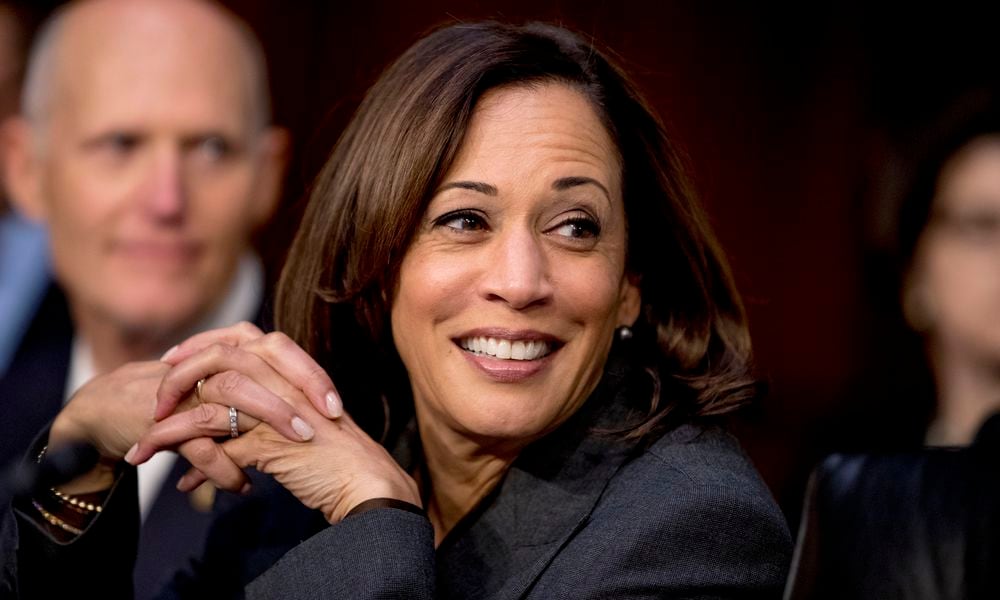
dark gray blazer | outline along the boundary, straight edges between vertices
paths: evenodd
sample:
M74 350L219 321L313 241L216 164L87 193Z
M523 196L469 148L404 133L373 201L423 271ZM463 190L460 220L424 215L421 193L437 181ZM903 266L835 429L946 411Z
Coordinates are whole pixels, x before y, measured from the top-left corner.
M458 524L435 551L432 526L424 516L392 508L372 509L329 527L313 514L288 504L258 513L234 513L221 518L201 570L176 580L173 592L178 598L196 594L231 595L238 580L251 581L245 591L254 598L779 598L792 551L785 519L736 441L718 428L690 423L678 426L650 443L599 433L596 429L621 426L640 413L647 384L631 385L627 370L610 370L588 403L561 428L524 450L496 490Z
M525 450L494 493L450 533L435 552L430 522L420 516L394 509L372 510L325 529L292 550L246 589L249 598L405 597L410 598L779 598L790 558L791 542L783 515L735 440L718 428L688 424L673 429L648 446L597 433L595 429L619 427L636 414L643 403L632 396L645 385L629 385L625 372L610 372L586 407L556 432Z

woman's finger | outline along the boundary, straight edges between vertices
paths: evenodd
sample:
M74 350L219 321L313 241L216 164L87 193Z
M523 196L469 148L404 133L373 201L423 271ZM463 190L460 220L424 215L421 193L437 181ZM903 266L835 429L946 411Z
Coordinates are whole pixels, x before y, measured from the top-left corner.
M199 380L206 380L201 387L203 393L207 388L220 392L201 401L215 401L229 406L233 403L224 401L225 394L232 388L238 391L242 380L238 378L216 379L214 375L228 371L244 374L290 405L305 403L301 392L280 374L265 360L253 352L229 345L218 343L209 346L171 369L164 377L157 391L157 400L153 418L158 421L175 412L182 399L196 390ZM208 379L215 379L211 387L208 383ZM266 421L266 415L256 415ZM282 430L280 425L275 424L278 429Z
M179 491L187 493L192 491L209 480L202 472L192 467L176 482L176 487ZM249 481L239 492L245 494L249 492L250 488Z
M259 328L251 323L243 321L229 327L206 331L195 335L168 350L160 359L160 361L175 365L213 344L221 343L233 346L237 346L263 336L264 334Z
M331 379L324 369L304 350L285 334L280 332L270 333L244 344L246 348L259 354L279 373L292 384L303 391L314 407L322 414L335 419L343 416L343 403Z
M247 411L215 403L202 403L189 410L179 412L155 424L143 435L129 452L126 459L130 464L137 465L144 463L159 451L172 449L189 440L204 437L211 438L232 437L232 416L236 417L237 433L243 433L257 426L261 422ZM235 414L230 410L235 409Z
M220 445L208 438L198 438L185 442L179 446L178 451L184 457L199 471L219 488L234 492L242 492L249 483L249 479L239 466L224 452ZM181 489L179 480L178 490L189 491L197 485L185 489ZM188 485L192 481L185 481L183 485Z
M238 431L248 431L264 420L282 435L293 441L309 441L314 435L313 429L290 404L248 376L238 371L226 371L209 377L201 388L201 404L191 409L173 414L152 426L140 439L134 452L130 452L129 463L140 464L160 450L171 448L187 440L200 437L218 437L231 435L231 417L230 408L235 408ZM302 408L311 411L311 407L304 403Z

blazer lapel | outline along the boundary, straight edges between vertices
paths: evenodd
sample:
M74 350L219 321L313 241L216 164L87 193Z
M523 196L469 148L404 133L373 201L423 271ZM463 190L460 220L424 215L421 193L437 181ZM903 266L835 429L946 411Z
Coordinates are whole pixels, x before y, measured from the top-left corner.
M636 449L637 443L618 436L599 433L601 429L619 428L637 413L628 406L624 370L609 369L601 383L581 410L555 432L525 449L496 491L458 525L438 549L439 585L442 597L456 597L510 599L524 597L554 557L588 519L609 481Z

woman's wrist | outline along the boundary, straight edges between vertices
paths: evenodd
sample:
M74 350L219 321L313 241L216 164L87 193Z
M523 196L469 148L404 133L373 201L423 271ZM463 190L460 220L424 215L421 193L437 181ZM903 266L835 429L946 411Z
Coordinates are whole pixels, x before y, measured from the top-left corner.
M117 474L106 466L100 464L87 475L70 483L75 485L52 487L37 493L31 498L31 505L36 515L35 520L46 527L52 537L62 542L71 541L84 532L103 510L103 506L113 486ZM35 460L40 463L44 459L48 451L48 447L44 446ZM111 482L105 485L105 479Z
M355 516L371 510L383 508L391 508L426 516L426 511L421 507L410 502L401 500L394 498L372 498L362 502L348 511L344 518Z
M339 522L345 518L371 509L389 507L401 508L405 505L416 510L404 509L419 513L424 514L418 490L415 481L408 477L406 481L372 481L348 497L344 497L341 503L332 511L326 515L328 521L332 524Z

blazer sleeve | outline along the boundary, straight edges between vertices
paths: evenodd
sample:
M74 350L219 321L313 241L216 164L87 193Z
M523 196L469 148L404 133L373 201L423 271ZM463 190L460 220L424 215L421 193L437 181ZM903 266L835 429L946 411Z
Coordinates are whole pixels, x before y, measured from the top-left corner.
M346 597L362 599L394 597L431 600L435 593L434 530L426 517L396 508L380 508L363 512L324 529L293 549L247 587L246 594L248 599L313 599Z
M7 507L2 523L3 546L16 546L16 561L4 561L4 579L12 579L21 599L72 597L110 597L127 599L133 597L132 570L137 548L139 521L135 469L127 469L115 485L101 514L97 516L84 533L68 543L57 542L34 520L33 507L29 498L19 498Z

